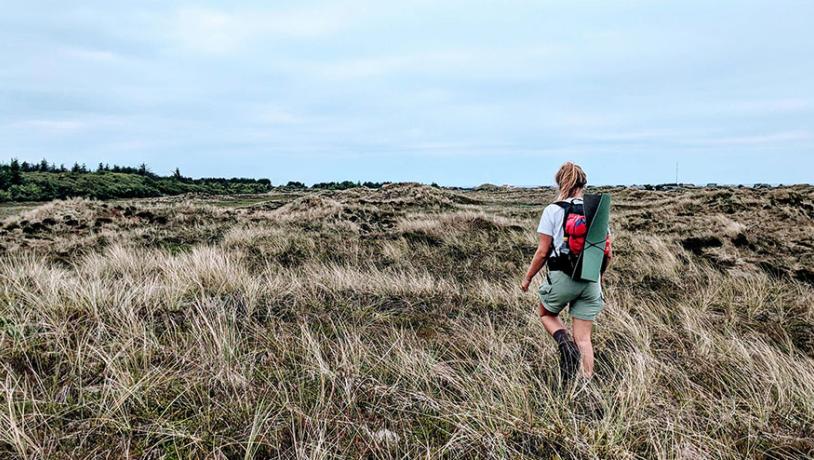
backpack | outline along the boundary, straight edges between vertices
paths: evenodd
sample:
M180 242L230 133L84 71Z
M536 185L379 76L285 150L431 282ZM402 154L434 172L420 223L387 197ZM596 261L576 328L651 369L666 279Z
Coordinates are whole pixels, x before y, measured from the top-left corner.
M579 279L581 258L580 256L585 246L585 241L588 231L588 227L583 204L566 201L560 201L553 203L564 209L564 214L562 226L564 235L562 245L558 248L551 248L554 256L550 256L547 263L550 271L562 271L570 274L573 279ZM611 242L610 233L606 238L604 250L605 257L602 264L602 273L606 269L611 248Z

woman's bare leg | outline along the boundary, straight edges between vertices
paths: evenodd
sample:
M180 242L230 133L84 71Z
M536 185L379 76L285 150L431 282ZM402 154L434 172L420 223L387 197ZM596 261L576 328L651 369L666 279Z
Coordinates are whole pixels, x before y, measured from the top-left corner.
M539 313L544 327L549 334L553 336L556 331L563 329L565 329L565 325L559 317L559 316L547 311L541 302L539 305Z
M591 334L593 322L591 321L573 318L573 333L574 339L580 351L582 362L582 366L583 376L587 378L591 378L593 374L594 362L594 358L591 338Z
M580 364L580 353L575 343L569 336L563 322L559 319L558 315L547 311L541 303L540 306L540 313L541 319L546 330L554 339L557 343L559 351L559 361L561 384L567 384L571 381L578 371Z

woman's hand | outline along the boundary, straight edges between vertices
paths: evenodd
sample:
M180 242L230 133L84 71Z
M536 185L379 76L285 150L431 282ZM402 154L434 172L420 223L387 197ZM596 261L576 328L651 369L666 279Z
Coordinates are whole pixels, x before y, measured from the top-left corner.
M520 285L520 287L523 292L527 292L532 279L540 270L544 266L551 248L552 241L552 237L544 234L540 234L540 239L538 247L533 257L529 268L523 280Z
M520 289L524 292L527 292L531 281L528 277L524 277L524 278L520 285Z

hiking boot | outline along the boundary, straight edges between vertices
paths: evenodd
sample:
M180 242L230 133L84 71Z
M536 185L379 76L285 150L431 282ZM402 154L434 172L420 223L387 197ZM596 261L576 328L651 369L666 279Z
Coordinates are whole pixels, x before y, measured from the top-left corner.
M580 365L580 353L578 348L574 341L569 339L561 343L558 346L560 354L560 373L563 384L566 384L572 381L579 371Z

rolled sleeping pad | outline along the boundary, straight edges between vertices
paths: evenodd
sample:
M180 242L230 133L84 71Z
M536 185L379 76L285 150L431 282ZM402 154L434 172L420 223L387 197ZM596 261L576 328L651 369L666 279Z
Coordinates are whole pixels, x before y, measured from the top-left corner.
M585 194L583 198L583 208L586 219L586 228L589 228L598 208L601 198L601 194Z
M581 255L581 272L579 276L582 280L598 282L600 278L602 264L605 256L604 252L606 239L608 235L608 229L611 201L611 196L607 194L595 195L584 195L584 208L588 230L585 241L585 245Z

